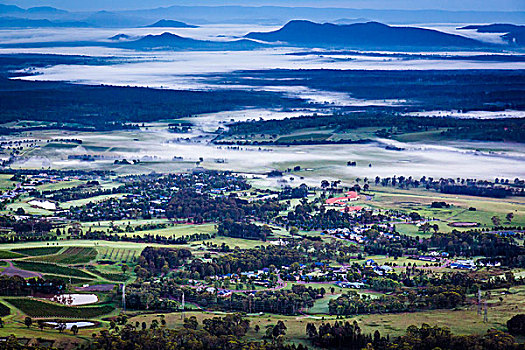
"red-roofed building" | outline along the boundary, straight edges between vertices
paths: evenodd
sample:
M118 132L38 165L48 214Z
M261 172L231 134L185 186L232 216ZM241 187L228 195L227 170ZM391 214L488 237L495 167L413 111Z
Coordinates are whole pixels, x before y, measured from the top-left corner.
M360 196L359 195L358 193L354 191L351 191L346 193L347 197L347 199L352 201L354 200L358 200Z
M346 212L355 212L363 210L363 207L361 206L347 206L343 209L345 213Z
M345 205L349 201L354 201L358 200L360 196L359 195L358 193L354 191L349 191L351 192L347 192L345 197L340 197L330 198L325 201L326 204L331 205Z

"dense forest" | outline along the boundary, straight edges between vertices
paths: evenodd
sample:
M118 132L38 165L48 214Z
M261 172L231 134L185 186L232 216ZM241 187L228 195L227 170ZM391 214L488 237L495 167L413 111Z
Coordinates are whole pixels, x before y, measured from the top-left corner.
M364 70L284 70L277 70L241 71L216 77L217 81L256 87L266 85L291 86L306 86L313 89L324 91L332 91L348 93L354 98L376 100L391 99L412 101L415 106L408 102L404 109L417 108L431 110L441 109L448 110L497 110L512 109L523 110L525 106L525 76L521 70L432 70L425 71L417 70L396 71Z

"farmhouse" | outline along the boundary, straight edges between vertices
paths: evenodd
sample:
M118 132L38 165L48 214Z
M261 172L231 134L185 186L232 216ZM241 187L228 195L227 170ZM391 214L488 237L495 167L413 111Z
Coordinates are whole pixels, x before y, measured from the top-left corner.
M452 263L451 263L450 267L453 269L472 269L470 270L476 269L476 265L473 260L458 260Z

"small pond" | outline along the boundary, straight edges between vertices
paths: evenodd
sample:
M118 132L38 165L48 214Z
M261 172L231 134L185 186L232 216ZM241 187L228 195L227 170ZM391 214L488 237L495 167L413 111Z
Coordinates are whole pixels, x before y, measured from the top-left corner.
M83 328L95 326L95 324L94 322L86 321L77 321L73 322L64 322L66 325L66 330L70 330L75 324L78 328ZM56 328L58 324L57 322L46 322L46 324Z
M95 294L58 294L48 299L48 300L59 303L65 305L71 306L75 306L93 304L98 302L98 296Z

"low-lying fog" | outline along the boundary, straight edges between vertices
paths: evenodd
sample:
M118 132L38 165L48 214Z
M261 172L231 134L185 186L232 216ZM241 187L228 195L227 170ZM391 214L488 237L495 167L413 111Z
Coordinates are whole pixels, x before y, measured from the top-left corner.
M194 168L200 157L204 158L203 167L250 173L262 174L276 168L284 169L298 165L304 170L284 178L290 183L302 183L317 184L322 178L350 180L356 177L366 177L402 175L407 176L464 177L491 179L495 177L513 178L522 177L525 172L525 145L519 144L496 143L442 142L438 144L406 143L378 139L376 143L361 145L329 145L278 147L274 146L252 147L240 147L216 146L208 143L215 136L209 133L225 123L233 120L276 119L298 116L309 112L288 112L264 110L245 110L204 115L191 119L196 125L191 134L175 134L167 131L167 123L157 123L139 131L98 132L94 133L61 132L62 136L83 139L82 145L72 149L42 147L34 151L31 157L14 165L14 167L40 167L106 169L113 166L114 159L143 159L140 165L120 167L121 172L178 171ZM104 154L108 159L94 162L85 162L67 159L72 154ZM386 144L393 144L406 150L400 151L385 150ZM56 132L46 130L40 137L47 138L57 137ZM262 179L264 184L279 185L276 179ZM357 161L357 167L346 167L347 161Z

